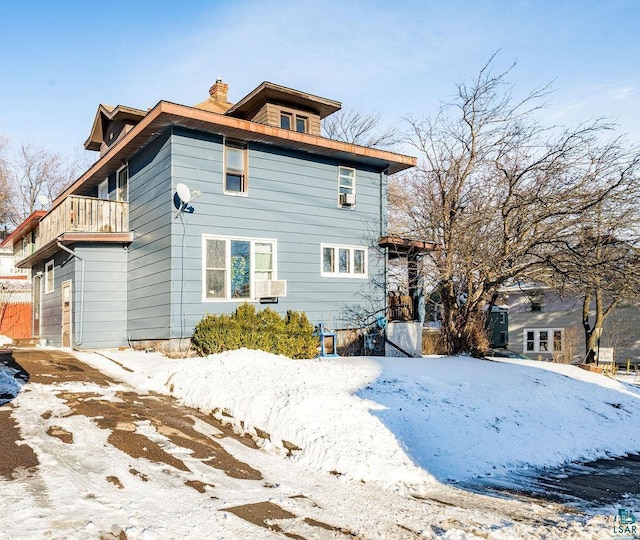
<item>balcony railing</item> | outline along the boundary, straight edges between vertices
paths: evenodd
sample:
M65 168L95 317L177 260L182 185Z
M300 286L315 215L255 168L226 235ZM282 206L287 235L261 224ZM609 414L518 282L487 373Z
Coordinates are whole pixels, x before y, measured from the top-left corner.
M68 196L60 205L55 208L39 222L35 248L36 251L63 233L70 232L90 232L99 233L103 232L116 233L129 232L128 202L117 201L78 196Z

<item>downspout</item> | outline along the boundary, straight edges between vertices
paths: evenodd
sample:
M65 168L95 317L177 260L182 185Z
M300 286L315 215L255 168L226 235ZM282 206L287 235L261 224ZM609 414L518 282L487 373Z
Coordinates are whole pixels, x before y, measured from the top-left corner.
M386 211L386 193L384 188L387 171L385 170L380 173L379 198L379 203L380 213L379 217L380 221L380 232L379 239L387 233L385 209ZM384 321L388 320L388 266L389 248L384 248L384 261L383 284L383 293ZM387 339L387 327L386 323L382 329L383 343L386 343Z
M79 339L76 343L76 346L83 344L83 325L84 303L84 296L85 274L85 263L84 259L68 248L61 243L57 242L58 247L72 256L78 258L81 262L81 274L80 305L79 328Z

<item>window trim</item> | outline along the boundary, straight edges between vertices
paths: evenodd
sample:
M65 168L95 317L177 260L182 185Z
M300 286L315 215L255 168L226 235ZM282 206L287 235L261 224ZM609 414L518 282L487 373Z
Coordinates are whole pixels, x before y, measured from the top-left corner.
M368 246L334 244L328 243L321 243L320 248L320 263L321 277L334 278L361 279L368 279ZM339 260L335 255L335 251L342 249L346 249L349 250L349 272L340 272L338 271L328 272L324 270L324 255L325 249L334 249L334 261ZM355 273L355 251L364 251L364 273Z
M295 121L294 114L291 112L281 110L280 113L280 127L281 129L292 130L292 127L283 127L283 118L287 118L290 126L293 126Z
M263 238L217 235L204 233L202 236L201 261L202 267L202 276L201 280L202 290L202 301L208 303L235 302L258 302L260 299L255 297L255 278L256 268L255 245L265 243L272 245L272 275L271 280L277 280L277 239L273 238ZM250 242L250 297L239 297L235 298L231 296L231 241L245 241ZM207 267L206 263L207 245L208 240L225 241L225 285L224 297L215 298L207 297L206 285L207 275Z
M295 122L294 131L298 132L299 133L309 133L309 121L308 117L296 114L295 117ZM303 124L303 131L298 130L298 123L300 120Z
M248 160L249 156L248 151L248 144L245 142L233 139L229 139L225 137L223 141L223 190L224 194L235 196L242 196L247 197L249 189L248 178ZM227 176L229 172L227 165L227 148L235 148L243 151L243 168L241 180L241 191L227 190ZM240 172L234 169L231 169L231 172Z
M564 345L564 328L523 328L523 353L526 354L536 353L545 354L563 353ZM540 345L540 332L547 332L547 342L548 346L547 350L541 350ZM555 347L555 332L560 332L560 349L556 350ZM528 340L528 332L534 332L533 340ZM533 343L533 349L529 350L527 344L532 341Z
M55 272L54 274L55 263L54 259L53 259L46 262L44 267L45 287L45 294L53 293L55 289ZM51 285L49 282L49 276L51 276Z

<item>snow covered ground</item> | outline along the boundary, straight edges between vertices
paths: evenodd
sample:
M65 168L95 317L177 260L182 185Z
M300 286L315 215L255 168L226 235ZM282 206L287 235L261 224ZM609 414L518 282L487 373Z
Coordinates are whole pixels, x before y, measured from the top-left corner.
M129 373L100 355L81 354L81 359L142 389L172 394L187 405L214 412L222 419L224 410L238 428L255 434L255 427L272 435L266 446L282 446L283 439L301 448L291 458L311 469L338 472L358 480L371 481L412 491L432 486L435 481L461 481L484 476L504 475L530 467L551 467L574 461L585 461L640 451L640 432L633 427L640 416L640 388L568 365L509 359L482 360L466 357L428 357L420 359L361 357L297 361L257 351L242 350L201 358L170 360L160 355L128 351L105 354L134 370Z
M525 470L640 451L640 433L635 426L640 415L640 388L571 366L510 359L481 360L464 357L433 357L414 359L368 357L304 360L292 360L257 351L241 350L203 358L174 360L158 354L127 350L76 354L81 360L143 392L152 391L175 396L185 404L213 414L239 430L258 437L265 451L263 467L277 463L278 475L292 483L307 470L307 496L339 515L353 515L354 522L364 520L372 524L365 538L392 538L377 513L387 503L389 520L412 519L414 535L401 531L393 538L416 537L468 540L478 538L603 538L617 509L567 524L559 514L557 524L538 529L521 518L506 519L500 515L533 515L542 511L548 523L550 511L532 503L497 502L448 487L490 477L505 478ZM41 437L35 425L43 411L61 409L36 389L15 400L21 427L31 425L32 437ZM186 499L177 503L176 520L162 526L172 537L183 527L188 508L200 503ZM153 498L142 483L128 513L138 515ZM109 466L101 465L87 428L85 438L79 438L97 471ZM159 523L156 530L131 527L128 538L158 538ZM25 507L24 537L37 528L38 520ZM248 531L228 529L211 537L250 538ZM19 390L0 369L0 393ZM435 493L444 501L458 501L433 508L415 501L434 500ZM217 487L230 502L237 495L231 483ZM342 491L321 486L324 478L340 479ZM58 496L67 510L74 507L61 488ZM443 521L453 525L447 530L429 524ZM211 530L224 523L216 516ZM199 526L200 515L193 513L194 526ZM172 497L170 488L161 496Z

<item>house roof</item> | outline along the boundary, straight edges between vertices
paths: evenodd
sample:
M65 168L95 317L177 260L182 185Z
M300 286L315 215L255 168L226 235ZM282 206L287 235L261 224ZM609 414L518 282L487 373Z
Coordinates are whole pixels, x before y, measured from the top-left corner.
M141 110L130 107L119 105L115 107L103 104L100 104L94 120L90 134L84 145L87 150L99 150L104 140L105 129L110 121L119 120L124 122L137 123L147 114L146 111Z
M317 96L265 81L241 100L231 107L225 114L229 116L246 119L253 116L253 112L259 109L268 102L286 104L290 106L298 107L304 110L310 110L318 114L322 119L342 108L340 102Z
M194 108L205 110L221 114L223 114L230 108L232 104L227 102L225 103L218 101L212 97L210 97L205 100L195 105L194 104Z
M61 203L69 194L87 194L107 176L120 168L131 156L158 136L169 126L179 126L195 130L214 133L251 142L258 142L328 157L343 161L351 161L371 166L392 174L415 166L417 162L415 157L333 140L318 136L274 127L208 111L164 101L160 101L127 133L109 148L99 160L53 202L52 209Z
M23 237L31 232L36 228L38 223L43 216L46 215L47 211L41 210L36 210L29 215L13 232L6 237L0 245L0 247L12 247L18 240L22 240Z

